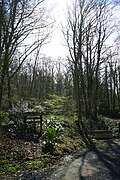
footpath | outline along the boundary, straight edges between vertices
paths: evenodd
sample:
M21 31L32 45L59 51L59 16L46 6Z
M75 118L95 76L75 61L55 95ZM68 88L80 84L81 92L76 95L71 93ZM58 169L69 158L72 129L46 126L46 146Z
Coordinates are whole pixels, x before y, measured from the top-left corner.
M115 141L116 140L107 141L108 145L106 148L92 148L83 152L82 153L68 156L66 156L64 160L59 167L50 174L49 177L44 177L41 179L54 180L120 180L120 142L119 140Z
M85 150L84 151L73 155L69 155L65 157L63 161L59 163L60 164L49 168L40 170L41 171L25 172L23 176L14 178L9 176L2 179L3 180L54 180L120 180L120 139L116 139L118 140L101 141L101 144L105 142L106 143L106 147L99 148L97 147L92 148Z

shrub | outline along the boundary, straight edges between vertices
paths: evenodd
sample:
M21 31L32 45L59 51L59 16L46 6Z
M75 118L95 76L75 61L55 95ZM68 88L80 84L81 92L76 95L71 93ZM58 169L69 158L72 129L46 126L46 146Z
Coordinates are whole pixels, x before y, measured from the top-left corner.
M45 149L49 152L51 153L49 154L54 154L54 153L56 149L57 142L59 141L63 131L63 128L60 122L56 122L58 121L53 118L49 119L47 119L46 122L46 129L44 135L44 139Z
M0 112L0 126L4 124L8 123L9 120L8 113L1 111Z
M119 135L119 128L117 126L112 129L113 136L115 136L115 137Z
M69 135L75 135L76 133L76 129L73 127L69 128L68 131Z
M9 110L9 116L11 121L14 122L14 127L16 130L20 130L24 128L23 117L23 111L24 113L27 109L28 111L28 103L25 101L21 101L23 100L19 101L12 107L13 108Z
M28 111L28 103L24 101L20 100L22 101L18 101L18 103L12 107L13 108L9 110L9 115L11 120L14 121L15 124L19 123L20 120L21 122L23 111L24 113L27 109Z

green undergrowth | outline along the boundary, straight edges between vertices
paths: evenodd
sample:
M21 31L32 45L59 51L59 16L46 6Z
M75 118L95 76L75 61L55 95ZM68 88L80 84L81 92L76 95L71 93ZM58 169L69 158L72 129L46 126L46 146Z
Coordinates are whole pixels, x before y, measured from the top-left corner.
M101 140L95 140L94 143L96 147L101 148L105 148L109 147L109 145L107 141Z
M71 98L66 97L64 96L60 96L53 94L54 95L49 95L49 96L45 101L43 104L43 106L44 106L47 113L48 114L63 115L63 114L69 116L73 115L74 114L76 109L75 108L75 103L73 99Z
M54 164L58 164L63 158L66 155L79 151L83 150L85 148L85 144L79 139L72 139L68 137L62 137L60 143L57 144L56 149L54 153L54 155L49 154L51 153L46 153L42 152L42 153L39 157L35 159L33 158L29 159L29 158L24 161L25 162L21 162L17 161L15 163L13 159L11 160L8 158L4 159L4 156L0 161L0 175L7 174L5 173L15 174L21 171L26 170L38 170L46 167L51 166Z
M62 138L61 143L57 144L56 150L54 154L55 155L48 154L50 153L44 154L42 154L38 159L34 160L33 159L25 162L26 166L27 169L32 170L38 170L46 167L51 166L58 163L62 160L64 156L75 152L83 150L85 148L85 144L81 141L76 139L72 140L71 138Z
M19 164L14 163L7 159L1 159L0 162L0 175L4 174L5 173L15 173L20 170L21 170L22 166Z
M15 139L15 137L20 137L16 134L18 133L18 135L22 132L20 128L19 129L19 134L17 127L15 130L10 128L7 134L4 130L6 140L4 138L1 138L0 143L2 143L2 154L3 152L0 162L0 175L8 173L12 174L16 174L21 171L28 170L37 170L59 163L59 162L64 156L75 152L80 151L85 148L85 145L82 140L79 136L78 131L77 131L75 122L77 118L76 119L75 111L75 107L73 106L74 102L68 98L61 96L52 95L44 102L46 113L47 115L43 114L43 134L38 145L40 149L38 150L39 154L37 157L32 156L32 151L30 147L29 148L29 144L34 146L33 149L35 146L35 142L29 141L29 143L26 141L29 139L24 139L24 136L20 141L20 146L19 144L19 140ZM28 131L25 133L29 135ZM8 138L11 136L13 139ZM19 114L16 111L17 115ZM27 136L30 138L32 137ZM30 153L27 152L31 151ZM14 119L17 120L17 118ZM12 155L15 154L15 156ZM17 123L19 122L18 120Z
M61 156L68 154L70 154L76 152L81 151L86 147L84 142L80 139L75 138L77 139L72 139L69 137L64 137L61 139L61 143L58 144L56 150L56 155Z
M46 154L42 154L39 158L35 159L32 159L25 162L24 164L26 168L26 169L31 170L37 170L51 166L54 164L58 163L60 159L60 157L59 156L55 156L51 155L48 153Z

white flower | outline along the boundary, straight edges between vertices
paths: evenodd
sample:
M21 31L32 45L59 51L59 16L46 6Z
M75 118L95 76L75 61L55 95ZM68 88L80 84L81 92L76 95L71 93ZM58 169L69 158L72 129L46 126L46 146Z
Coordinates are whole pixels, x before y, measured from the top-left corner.
M44 140L43 142L44 146L46 143Z

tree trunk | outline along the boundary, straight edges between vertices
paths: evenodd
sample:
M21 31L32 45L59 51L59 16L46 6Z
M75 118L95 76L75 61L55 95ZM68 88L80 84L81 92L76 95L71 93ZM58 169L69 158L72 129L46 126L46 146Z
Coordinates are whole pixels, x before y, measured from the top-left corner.
M11 84L9 76L8 77L8 103L9 109L12 109L12 105L11 92Z
M2 105L3 93L4 86L5 78L5 67L2 72L1 78L0 89L0 111L2 109Z

